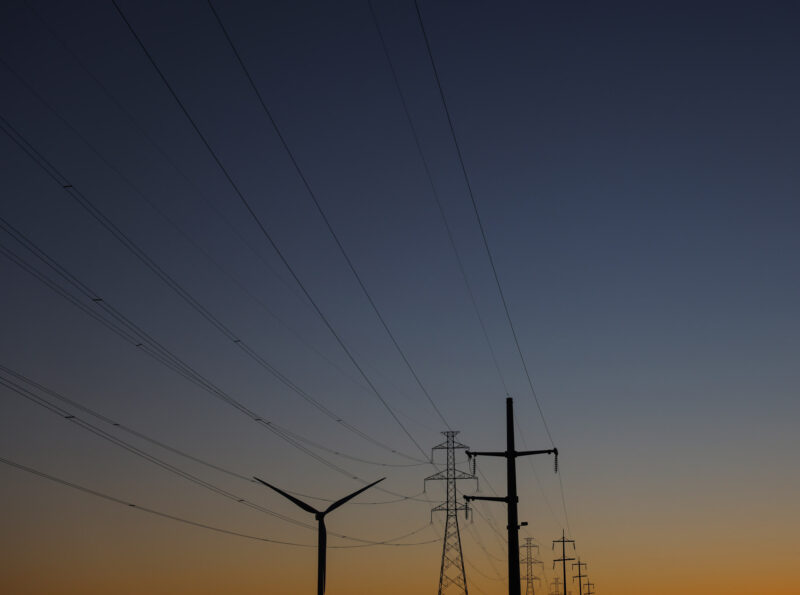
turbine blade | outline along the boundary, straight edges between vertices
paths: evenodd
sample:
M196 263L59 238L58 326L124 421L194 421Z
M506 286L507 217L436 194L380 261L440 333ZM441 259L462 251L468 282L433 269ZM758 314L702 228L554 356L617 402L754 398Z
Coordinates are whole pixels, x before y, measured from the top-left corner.
M319 511L302 501L263 480L259 478L254 476L253 478L257 481L277 492L304 510L313 514L319 514Z
M362 488L337 501L332 504L325 510L323 514L328 514L348 501L371 487L384 480L386 478L382 478Z

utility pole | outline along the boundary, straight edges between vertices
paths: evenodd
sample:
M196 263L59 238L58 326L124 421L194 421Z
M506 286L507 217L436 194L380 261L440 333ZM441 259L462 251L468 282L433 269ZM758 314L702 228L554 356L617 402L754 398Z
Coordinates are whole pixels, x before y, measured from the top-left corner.
M556 543L561 543L562 547L562 558L554 560L553 565L554 569L557 562L561 562L563 567L563 584L564 586L563 595L567 595L566 571L567 561L575 560L575 558L566 558L566 544L571 542L574 551L575 545L574 540L566 539L564 534L564 530L562 528L562 538L559 540L553 540L553 550Z
M432 513L438 511L446 511L446 521L439 581L438 595L444 595L452 593L467 595L468 592L461 546L457 512L462 509L467 515L470 507L467 503L459 504L457 500L456 480L475 479L474 473L469 473L456 469L455 462L455 450L460 449L468 449L466 445L456 442L455 437L458 431L444 431L446 441L436 446L432 450L446 450L447 463L446 469L426 478L425 482L432 480L446 480L446 501L433 509Z
M551 591L550 595L559 595L560 588L559 590L559 588L561 584L559 578L555 577L554 581L550 584Z
M506 404L507 447L504 452L465 451L469 458L480 455L507 458L507 497L492 497L464 496L467 502L474 500L498 501L507 503L508 519L508 583L509 595L521 595L520 575L519 532L520 524L518 520L518 500L516 478L516 457L541 454L554 454L556 458L556 470L558 452L556 448L543 450L527 451L516 451L514 441L513 404L512 397L507 397Z
M537 564L543 565L543 563L532 555L532 549L536 548L538 554L539 546L533 543L533 538L526 537L525 542L522 546L526 553L525 557L523 561L526 566L526 574L525 578L526 582L526 586L525 595L535 595L534 581L540 581L539 577L535 576L533 569L534 565Z
M586 586L587 588L586 595L594 595L595 591L594 590L594 583L588 582L587 580Z
M582 574L582 567L585 568L588 564L580 562L580 557L578 557L577 563L572 564L573 569L576 565L578 568L578 575L573 576L573 580L578 579L579 591L579 595L583 595L582 588L582 578L586 578L587 575Z

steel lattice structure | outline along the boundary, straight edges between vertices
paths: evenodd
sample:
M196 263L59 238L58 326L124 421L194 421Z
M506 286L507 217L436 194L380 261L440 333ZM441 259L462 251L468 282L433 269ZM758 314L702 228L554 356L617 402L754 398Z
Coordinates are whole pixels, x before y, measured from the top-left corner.
M525 578L526 584L525 595L535 595L535 581L540 581L540 578L535 575L534 570L534 564L544 565L541 561L534 557L532 551L535 547L538 553L539 546L533 543L533 538L525 537L525 543L521 546L525 551L525 556L522 561L526 566L526 571Z
M463 559L457 513L462 510L468 513L469 505L465 502L459 503L457 498L456 481L475 478L474 473L469 473L456 469L455 458L455 451L459 449L467 450L467 446L455 440L458 431L444 431L446 441L436 446L432 450L446 450L446 469L426 478L426 482L430 480L441 480L446 481L446 498L445 502L433 508L431 512L446 511L446 517L438 595L460 594L467 595L468 591Z

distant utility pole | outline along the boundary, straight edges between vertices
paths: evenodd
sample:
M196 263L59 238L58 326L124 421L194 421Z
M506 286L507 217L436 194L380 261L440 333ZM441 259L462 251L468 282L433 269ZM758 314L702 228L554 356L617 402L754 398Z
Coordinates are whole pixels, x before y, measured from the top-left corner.
M459 504L457 500L456 480L475 479L475 474L457 470L455 464L455 450L460 449L468 449L466 445L456 442L455 437L458 431L444 431L446 441L436 446L432 450L446 450L447 463L446 469L426 478L425 482L432 480L446 480L446 501L434 508L431 512L446 511L446 521L443 545L438 595L443 595L453 593L467 595L468 592L461 546L457 512L462 510L468 513L470 507L467 503Z
M512 398L508 397L506 403L507 449L501 452L466 451L467 457L482 456L504 457L507 461L507 497L490 497L464 496L467 502L474 500L498 501L507 503L508 517L508 583L509 595L521 595L521 590L519 540L518 534L520 526L518 519L518 500L516 478L516 457L541 454L554 454L557 462L558 452L556 448L543 450L527 451L516 451L514 441L513 404Z
M559 595L560 590L559 588L561 584L559 578L555 577L554 581L550 584L551 591L550 595Z
M587 581L586 585L585 585L587 589L586 591L586 595L594 595L595 591L594 590L594 583L589 582Z
M575 545L574 540L566 539L564 534L564 530L562 528L562 538L559 540L553 540L553 550L556 543L561 543L562 547L562 558L554 560L553 565L554 569L557 562L561 562L563 567L563 584L564 586L563 595L567 595L566 569L567 565L567 561L575 560L575 558L566 558L566 544L571 542L574 551Z
M526 574L525 578L526 582L526 586L525 595L535 595L534 581L540 581L539 577L535 576L533 568L535 564L544 565L541 561L535 558L532 553L533 548L536 548L538 554L539 546L533 543L533 538L526 537L525 542L522 546L526 553L524 559L522 560L526 566Z
M572 564L573 569L576 565L578 568L578 574L573 576L573 580L578 579L579 591L579 595L583 595L582 588L582 578L586 578L586 574L582 574L582 568L586 568L587 564L580 561L580 557L578 557L577 563Z

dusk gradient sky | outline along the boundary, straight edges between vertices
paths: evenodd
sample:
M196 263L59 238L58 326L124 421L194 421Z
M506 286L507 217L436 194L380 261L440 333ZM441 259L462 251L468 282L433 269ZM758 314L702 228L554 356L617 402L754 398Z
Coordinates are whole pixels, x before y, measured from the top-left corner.
M292 268L395 415L372 393L256 224L110 1L7 0L0 10L0 150L3 183L0 224L0 592L19 594L306 594L316 588L314 519L248 479L255 474L289 491L332 500L384 475L385 481L330 516L328 531L382 545L329 536L327 594L434 594L441 557L442 513L429 513L444 497L443 484L423 481L436 470L420 460L447 430L384 331L253 92L207 1L119 2L120 8ZM518 339L559 457L559 476L550 456L518 461L521 537L537 538L548 582L553 579L551 542L567 532L600 595L796 594L800 495L800 11L790 2L559 2L426 0L419 4L463 157ZM506 319L411 0L372 4L486 332L484 336L414 140L367 1L217 1L213 4L343 247L437 408L462 442L477 450L503 449L505 392L515 398L520 448L551 448ZM474 517L459 520L471 594L507 593L504 506L477 502ZM130 322L247 409L299 437L284 440L103 325L111 311ZM504 493L504 462L479 457L480 494ZM137 510L128 503L198 523L300 546L245 539ZM8 461L121 500L111 502L9 465ZM309 396L304 400L256 361L267 362ZM27 242L73 278L72 286L23 245ZM232 499L178 476L164 466L177 469L236 497ZM44 407L9 387L14 382L61 409ZM169 284L177 285L210 316L200 315ZM115 439L158 459L162 467L117 445ZM77 192L94 206L107 228L74 198ZM245 505L249 502L309 526L300 526Z

